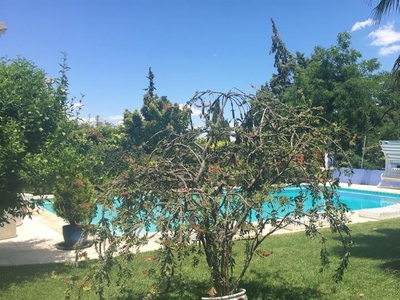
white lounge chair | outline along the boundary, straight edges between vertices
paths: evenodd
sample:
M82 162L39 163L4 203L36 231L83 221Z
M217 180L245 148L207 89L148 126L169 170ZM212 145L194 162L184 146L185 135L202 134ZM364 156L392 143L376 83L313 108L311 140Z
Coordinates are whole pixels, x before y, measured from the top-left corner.
M381 180L377 187L384 187L382 186L391 187L395 187L400 188L400 141L396 140L397 141L381 141L381 147L383 152L385 156L385 171L381 175Z

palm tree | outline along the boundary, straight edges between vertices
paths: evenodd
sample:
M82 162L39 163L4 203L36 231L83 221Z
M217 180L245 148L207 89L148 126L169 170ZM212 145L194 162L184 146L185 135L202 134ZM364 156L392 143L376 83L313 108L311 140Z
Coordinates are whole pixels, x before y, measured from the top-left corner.
M400 12L400 0L379 0L378 4L374 7L373 12L373 18L379 23L383 17L384 16L389 14L392 12L396 13ZM376 1L372 0L369 0L369 4L371 4Z
M400 13L400 0L379 0L378 4L373 8L373 17L378 24L379 24L384 16L389 14L392 13ZM400 90L400 55L399 55L395 62L393 67L392 70L392 74L394 75L397 89ZM368 0L370 5L376 1L372 0Z

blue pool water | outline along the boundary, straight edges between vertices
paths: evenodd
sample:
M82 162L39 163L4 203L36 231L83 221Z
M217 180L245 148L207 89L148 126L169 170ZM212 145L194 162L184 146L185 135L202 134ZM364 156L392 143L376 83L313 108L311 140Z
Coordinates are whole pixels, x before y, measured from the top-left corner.
M357 210L373 208L377 208L400 203L400 194L389 193L368 191L362 190L342 188L338 190L338 194L340 197L340 201L348 207L351 211ZM298 195L299 189L297 188L289 188L284 190L282 194L288 197L294 197ZM306 202L306 207L304 208L309 208Z
M400 203L400 194L385 193L343 188L338 191L341 202L347 205L350 210L357 210L382 207ZM298 195L299 189L297 188L288 188L278 195L282 196L286 196L289 198ZM49 199L44 202L43 207L46 210L54 214L56 214L52 207L52 199ZM99 222L101 218L99 213L94 219L92 223L95 224ZM107 214L106 217L112 219L115 213L108 212L108 216ZM307 206L311 207L311 201L307 204L306 200L305 207L307 210ZM100 205L98 208L98 212L101 212L102 209Z

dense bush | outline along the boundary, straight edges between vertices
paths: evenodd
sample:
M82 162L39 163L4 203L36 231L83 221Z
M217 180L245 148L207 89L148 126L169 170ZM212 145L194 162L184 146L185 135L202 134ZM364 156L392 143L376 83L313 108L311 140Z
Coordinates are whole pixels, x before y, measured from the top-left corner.
M46 78L45 72L28 60L21 58L13 60L0 59L0 66L0 193L0 225L4 219L4 213L7 212L13 215L19 215L27 210L20 209L32 203L26 203L19 193L26 191L30 181L36 177L38 166L32 163L36 155L40 155L45 148L46 143L51 139L56 130L62 114L62 106L55 97L55 90Z

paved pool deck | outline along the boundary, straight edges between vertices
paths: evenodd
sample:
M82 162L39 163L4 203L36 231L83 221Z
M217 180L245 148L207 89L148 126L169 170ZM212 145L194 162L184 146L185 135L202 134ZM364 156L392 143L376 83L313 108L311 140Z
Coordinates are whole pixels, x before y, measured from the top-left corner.
M25 218L20 226L17 227L17 236L13 238L4 240L0 240L0 266L6 266L49 263L58 262L74 262L75 258L75 251L70 251L60 250L56 248L57 244L63 241L62 232L62 225L66 224L62 219L47 211L41 210L40 213L35 213L31 218ZM391 213L390 209L384 209L374 214L370 215L361 213L364 211L353 211L350 216L352 223L369 222L384 218L400 217L400 208L398 213ZM383 188L374 186L358 185L354 184L349 187L344 184L342 186L347 188L400 194L400 189ZM95 247L92 246L85 249L88 258L93 259L98 257ZM158 249L159 245L156 241L150 241L148 245L140 251L146 251ZM292 228L292 230L282 229L277 233L287 233L296 230L301 230L301 228Z

